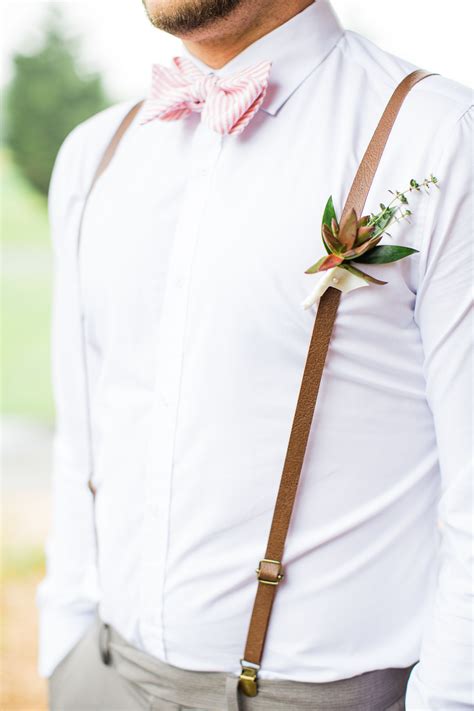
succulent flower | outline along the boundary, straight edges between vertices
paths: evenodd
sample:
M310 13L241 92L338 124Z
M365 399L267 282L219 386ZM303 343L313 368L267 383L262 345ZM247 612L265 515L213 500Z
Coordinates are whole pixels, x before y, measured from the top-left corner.
M364 216L359 221L354 209L342 217L340 226L334 216L331 220L330 227L326 224L322 223L322 235L325 246L331 252L339 256L341 260L353 258L361 255L380 241L382 235L375 235L376 229L375 225L369 225L370 216Z
M423 187L428 192L430 185L437 185L438 179L432 175L420 183L412 178L409 188L402 192L391 193L395 196L388 206L380 204L380 213L358 217L354 209L344 214L339 224L336 216L332 196L328 200L324 211L321 228L322 240L327 254L306 270L308 274L325 271L338 267L346 270L368 282L382 285L388 283L377 279L359 269L356 263L381 264L396 261L419 251L413 248L396 245L378 245L389 225L410 217L411 211L403 206L408 205L407 192L418 191Z

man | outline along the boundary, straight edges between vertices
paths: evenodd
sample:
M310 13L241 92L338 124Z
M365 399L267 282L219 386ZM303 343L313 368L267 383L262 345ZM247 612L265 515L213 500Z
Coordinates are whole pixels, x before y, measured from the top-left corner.
M471 129L470 92L438 75L423 80L407 96L382 157L365 208L370 214L395 191L434 173L441 189L409 193L410 218L393 227L383 240L417 249L407 260L371 265L370 274L383 281L342 295L321 384L284 556L285 576L274 604L255 698L235 692L256 585L254 568L264 552L317 305L300 308L319 276L304 271L325 253L320 236L321 215L330 193L339 217L367 144L394 88L415 68L341 26L328 0L145 0L151 22L183 40L181 58L167 68L155 68L153 94L136 115L85 203L100 157L132 103L117 105L85 122L66 139L57 159L49 197L56 270L53 325L53 371L57 413L55 446L53 526L48 544L48 573L40 587L41 675L49 677L52 709L232 709L359 709L458 710L471 708L470 543L470 267L472 239L469 206Z

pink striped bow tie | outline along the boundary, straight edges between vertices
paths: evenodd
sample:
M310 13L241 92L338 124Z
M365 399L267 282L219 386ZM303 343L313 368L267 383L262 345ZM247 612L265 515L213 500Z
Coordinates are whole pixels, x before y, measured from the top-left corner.
M142 125L157 118L168 121L186 117L194 111L201 112L201 120L205 121L210 128L221 134L237 134L242 132L259 109L266 95L271 62L263 61L228 77L218 77L213 74L205 74L185 57L173 57L173 67L168 68L158 64L153 65L152 85L151 94L144 104Z

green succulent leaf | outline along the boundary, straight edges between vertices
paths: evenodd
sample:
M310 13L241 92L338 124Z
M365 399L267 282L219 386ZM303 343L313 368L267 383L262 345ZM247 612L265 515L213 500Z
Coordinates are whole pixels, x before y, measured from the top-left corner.
M401 259L419 251L413 248L395 245L383 245L379 246L376 246L362 255L355 257L352 261L370 264L381 264L393 262Z
M331 229L331 223L333 219L337 220L332 196L332 194L327 201L323 215L322 222L323 225L327 225L327 227Z
M323 234L322 241L327 254L331 254L332 252L332 251L328 246L325 239Z

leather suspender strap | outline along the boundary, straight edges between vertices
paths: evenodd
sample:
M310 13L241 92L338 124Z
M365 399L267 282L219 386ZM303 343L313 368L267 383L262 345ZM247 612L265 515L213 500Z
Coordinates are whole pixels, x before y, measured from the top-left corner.
M254 696L258 693L257 676L260 666L273 603L277 588L284 575L282 561L285 542L295 501L299 481L325 361L341 295L339 290L329 287L320 298L297 402L285 460L264 559L260 561L257 571L258 584L248 631L239 685L240 690L247 696ZM360 217L384 149L397 116L405 98L414 85L431 74L418 69L406 77L395 90L382 116L359 167L344 208L343 215L353 208Z
M354 208L358 215L362 215L366 200L382 155L392 129L403 103L411 89L420 81L436 74L422 70L416 70L405 77L396 88L384 111L360 164L349 193L344 209L343 215Z
M93 178L90 188L92 189L100 175L104 172L110 163L123 136L130 126L133 120L143 104L143 99L130 109L122 120L112 137L101 158Z
M98 179L106 169L110 163L122 138L143 104L143 99L133 106L126 114L120 123L106 147L100 159L88 189L82 208L81 216L79 224L76 251L78 256L80 244L83 220L87 203L93 188ZM82 357L85 374L85 386L89 445L88 443L89 455L89 475L88 486L93 496L95 496L96 491L92 480L94 468L92 450L92 441L89 385L87 371L87 365L84 324L83 318L81 320L81 335ZM80 288L78 284L79 292Z

